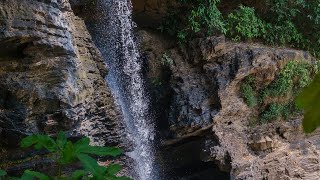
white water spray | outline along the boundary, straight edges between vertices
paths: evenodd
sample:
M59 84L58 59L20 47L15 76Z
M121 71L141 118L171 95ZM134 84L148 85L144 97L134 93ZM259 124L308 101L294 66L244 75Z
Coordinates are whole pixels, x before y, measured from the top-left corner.
M126 129L129 136L134 144L134 151L128 154L135 160L135 171L139 180L157 180L154 176L154 149L153 145L154 137L154 130L153 117L150 112L150 101L146 91L145 84L142 73L142 62L133 33L134 24L131 19L132 13L132 5L130 0L98 0L97 5L97 9L100 13L99 22L96 26L96 38L97 44L104 57L109 70L107 80L112 89L121 108L126 126Z

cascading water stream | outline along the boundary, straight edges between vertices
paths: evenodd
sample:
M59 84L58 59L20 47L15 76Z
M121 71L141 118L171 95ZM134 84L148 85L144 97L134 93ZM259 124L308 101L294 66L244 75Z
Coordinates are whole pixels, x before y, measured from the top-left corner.
M134 144L134 151L127 154L134 159L135 163L134 167L137 175L136 179L147 180L156 180L154 169L154 149L153 145L154 137L154 130L153 117L150 111L150 101L147 94L142 73L142 62L133 33L134 24L131 19L132 13L132 5L130 0L98 0L97 5L97 9L100 15L98 22L95 26L96 33L95 38L96 43L102 54L109 69L109 73L107 77L107 81L111 87L118 104L121 108L128 136Z

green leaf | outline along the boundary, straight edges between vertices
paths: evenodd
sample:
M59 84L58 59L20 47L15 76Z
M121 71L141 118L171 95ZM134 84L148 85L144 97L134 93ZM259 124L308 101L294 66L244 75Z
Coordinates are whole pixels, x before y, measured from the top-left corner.
M103 178L106 168L103 167L98 164L96 160L89 156L85 154L77 154L78 159L80 160L82 164L85 169L86 170L92 173L93 175L98 177L99 178Z
M72 162L76 159L76 154L74 146L71 141L68 141L64 147L62 151L62 155L61 162L63 164L68 164Z
M116 164L112 164L110 165L105 169L107 169L107 173L111 175L115 175L120 172L122 168L121 165Z
M7 175L6 171L0 170L0 177L3 176Z
M112 147L106 147L94 146L90 146L89 143L90 142L89 138L82 138L82 139L78 141L75 145L76 152L79 153L84 153L97 155L102 156L112 156L114 157L119 155L123 153L123 152L121 149Z
M36 135L30 135L32 136L28 136L22 139L22 141L20 143L20 147L25 148L29 147L38 142L37 141Z
M77 141L74 145L76 149L83 148L89 146L90 140L89 138L85 137Z
M51 152L55 151L57 148L57 146L55 142L52 138L47 135L37 135L38 143L38 144L34 147L40 149L40 147L44 147L45 148Z
M28 179L33 180L34 178L38 178L40 180L49 180L49 177L44 174L42 174L42 173L29 170L25 170L23 175L21 179L24 180L30 180Z
M309 133L313 132L316 128L320 126L320 110L319 112L320 104L320 74L318 74L312 83L306 88L300 94L297 99L297 106L303 109L304 109L304 113L303 126L305 133Z
M56 144L61 148L63 148L67 142L67 139L65 133L62 131L60 132L59 133L56 140Z
M76 170L72 175L71 179L74 180L80 180L86 175L86 171L82 170Z
M40 150L38 149L45 148L51 152L55 151L57 146L56 145L55 141L47 135L32 135L22 139L22 140L20 144L21 147L24 148L31 147L29 146L35 145L35 149Z

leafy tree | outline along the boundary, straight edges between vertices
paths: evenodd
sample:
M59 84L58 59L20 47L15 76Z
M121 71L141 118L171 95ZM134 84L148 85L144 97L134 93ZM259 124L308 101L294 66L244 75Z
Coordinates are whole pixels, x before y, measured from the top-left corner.
M62 180L66 179L70 180L91 179L95 179L100 180L104 179L117 180L131 180L127 177L118 177L117 174L122 169L120 165L116 164L112 164L106 167L100 166L95 159L89 155L108 156L116 157L121 154L122 150L118 148L110 147L106 147L90 146L89 143L90 142L89 138L83 138L79 140L75 143L67 140L65 133L60 132L55 140L47 135L43 135L37 134L29 136L23 139L19 145L23 148L27 148L33 146L36 150L45 149L52 153L54 158L53 159L58 165L58 171L55 177L50 177L45 174L38 172L29 170L25 170L21 178L13 178L16 179L27 180L31 180L35 178L42 180ZM83 169L77 170L72 173L71 177L66 177L62 172L63 167L71 164L76 162L81 162ZM0 176L6 176L6 172L1 170L0 171Z

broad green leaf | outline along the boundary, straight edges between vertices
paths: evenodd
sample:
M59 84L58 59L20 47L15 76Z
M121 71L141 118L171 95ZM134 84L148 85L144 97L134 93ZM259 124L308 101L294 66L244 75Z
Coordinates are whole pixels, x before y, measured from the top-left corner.
M105 169L107 169L107 173L111 175L115 175L120 172L122 168L121 165L116 164L112 164L110 165Z
M89 138L82 138L82 139L75 143L75 148L77 153L84 153L97 155L102 156L117 156L123 153L123 152L121 149L112 147L106 147L94 146L90 146L89 143L90 142Z
M65 133L62 131L60 132L59 133L56 140L56 144L61 148L63 148L67 142L67 139Z
M86 170L90 172L99 179L100 178L104 178L105 180L104 176L106 169L98 164L96 160L89 156L85 154L77 154L78 159L80 160L82 164L85 169Z
M33 145L34 145L35 149L38 149L45 148L52 152L56 150L56 144L54 140L47 135L32 135L22 139L22 140L20 144L21 147L24 148L29 147Z
M86 147L89 146L90 140L89 138L85 137L77 141L74 145L76 148Z
M304 113L303 126L305 133L309 133L313 132L316 128L320 126L320 74L318 74L314 80L308 87L304 89L297 99L297 103L298 107L304 109Z
M20 147L25 148L29 147L36 143L37 143L37 139L36 136L38 135L30 135L32 136L28 136L24 138L23 138L20 144Z
M6 171L0 170L0 177L3 176L7 175Z
M51 152L55 151L57 148L57 146L55 142L52 138L47 135L37 135L38 143L35 147L36 148L44 147L45 148Z
M82 170L75 170L77 171L73 172L71 179L74 180L82 180L83 176L87 175L86 174L86 171Z
M73 145L71 141L68 141L64 147L62 151L62 154L61 163L66 164L73 162L76 158L74 145Z
M24 173L19 180L34 180L34 177L28 174Z
M29 179L33 180L34 178L38 178L40 180L49 180L49 177L42 173L29 170L25 170L23 175L21 179L24 180L29 180Z

